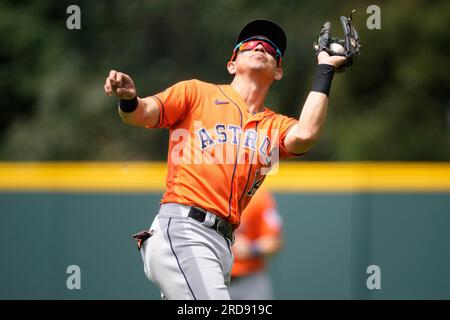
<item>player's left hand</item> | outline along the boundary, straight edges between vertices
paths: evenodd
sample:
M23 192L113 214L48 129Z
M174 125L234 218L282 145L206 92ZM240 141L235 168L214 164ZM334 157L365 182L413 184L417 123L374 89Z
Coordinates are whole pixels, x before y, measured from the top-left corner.
M326 64L333 65L336 69L338 68L346 62L346 58L342 56L330 56L327 52L323 51L322 51L318 54L317 58L318 60L318 64Z

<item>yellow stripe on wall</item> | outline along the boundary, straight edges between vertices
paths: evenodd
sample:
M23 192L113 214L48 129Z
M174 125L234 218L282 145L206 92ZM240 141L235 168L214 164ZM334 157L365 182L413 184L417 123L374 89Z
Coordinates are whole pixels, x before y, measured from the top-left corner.
M57 162L53 163L8 163L0 164L0 190L40 190L45 191L49 190L60 191L126 191L130 192L137 191L155 191L159 192L165 188L166 165L163 163L150 163L136 162L126 163L104 162L88 162L60 163Z
M367 191L418 191L423 192L450 191L450 163L407 163L353 162L349 163L335 162L286 162L281 164L277 173L267 177L265 184L273 191L290 192L344 192ZM33 163L23 162L0 163L0 191L72 191L137 192L163 192L165 187L166 164L154 162L132 162L128 163L108 162L39 162Z
M359 162L345 163L328 162L312 163L294 163L281 163L278 173L272 176L268 176L266 180L267 184L271 189L279 191L299 191L324 192L383 191L450 191L450 163L389 163L371 162L363 163Z

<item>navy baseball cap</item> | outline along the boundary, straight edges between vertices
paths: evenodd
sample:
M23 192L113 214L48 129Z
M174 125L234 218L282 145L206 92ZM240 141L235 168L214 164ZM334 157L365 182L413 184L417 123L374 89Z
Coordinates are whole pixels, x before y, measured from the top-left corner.
M236 44L238 44L245 40L254 36L262 36L266 37L276 45L281 52L282 56L284 56L286 50L287 44L287 39L285 34L283 30L279 25L274 22L270 20L258 19L251 22L244 26L239 35Z

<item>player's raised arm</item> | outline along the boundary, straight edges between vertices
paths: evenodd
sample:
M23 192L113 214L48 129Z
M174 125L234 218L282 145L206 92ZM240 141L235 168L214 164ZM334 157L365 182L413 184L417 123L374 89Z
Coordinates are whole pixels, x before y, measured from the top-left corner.
M335 68L339 66L345 62L345 58L340 56L330 56L324 51L318 55L318 65L315 78L313 83L313 87L306 100L300 115L298 123L292 127L286 136L284 143L287 150L292 153L299 154L306 152L319 138L326 118L328 103L328 96Z
M104 87L105 93L109 95L115 95L120 99L119 106L119 113L124 122L131 125L145 127L145 126L154 127L158 124L159 118L159 109L155 100L151 98L141 98L137 97L136 89L132 79L129 75L113 70L111 70L108 77L106 79Z
M318 64L311 91L303 107L298 123L292 127L286 136L284 144L288 151L295 154L300 154L305 152L319 139L321 131L325 121L328 103L328 98L334 73L344 71L351 67L356 60L360 50L359 35L351 23L353 10L349 18L341 15L340 19L344 32L345 38L342 40L330 37L330 32L331 24L327 21L323 26L318 41L315 46L315 50L318 58Z
M350 68L356 60L359 54L360 48L359 37L358 33L351 23L352 15L356 10L353 10L349 18L342 16L340 17L341 25L344 31L344 39L330 38L331 23L327 22L323 25L317 42L314 47L317 55L318 64L311 91L306 101L300 116L299 122L293 126L286 136L285 141L285 146L288 151L297 154L303 153L309 149L319 138L327 114L328 98L330 91L332 79L335 71L340 72L344 71Z

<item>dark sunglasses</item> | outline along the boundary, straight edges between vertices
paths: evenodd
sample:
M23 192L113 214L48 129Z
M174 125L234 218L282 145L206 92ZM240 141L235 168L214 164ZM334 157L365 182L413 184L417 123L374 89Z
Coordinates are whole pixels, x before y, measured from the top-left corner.
M250 51L254 50L260 43L263 46L266 52L274 57L279 63L281 60L281 52L273 42L265 38L259 37L251 37L237 44L233 50L233 54L230 61L234 61L236 57L238 52Z

